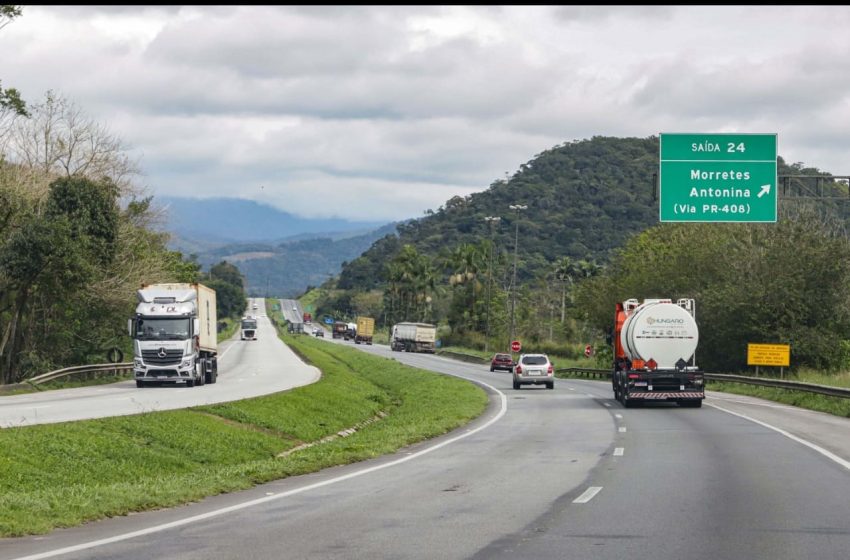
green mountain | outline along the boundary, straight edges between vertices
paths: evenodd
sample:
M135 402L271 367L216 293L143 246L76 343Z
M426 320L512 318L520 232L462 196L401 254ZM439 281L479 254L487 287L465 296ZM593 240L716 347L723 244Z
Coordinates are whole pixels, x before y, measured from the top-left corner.
M524 164L508 179L495 181L487 190L464 197L454 197L436 211L398 226L398 237L388 236L379 240L361 256L343 267L338 286L343 289L368 290L382 285L385 277L384 265L398 253L404 244L411 244L421 253L432 256L463 243L476 243L493 235L497 251L512 256L517 240L519 281L528 280L560 257L604 263L632 235L658 223L659 213L655 191L659 162L659 140L657 136L645 138L620 138L596 136L590 139L564 143L543 152ZM801 164L787 165L779 157L779 175L812 173L824 174L816 169L804 169ZM499 217L498 226L492 229L486 217ZM510 210L510 205L524 205L528 208L520 212Z
M232 244L199 253L195 256L204 269L224 260L235 265L246 279L246 290L249 296L261 296L295 297L304 292L307 287L319 285L338 273L341 265L363 253L378 239L392 232L396 224L390 224L363 234L351 236L344 233L317 238L289 241L276 244L266 243L250 243Z

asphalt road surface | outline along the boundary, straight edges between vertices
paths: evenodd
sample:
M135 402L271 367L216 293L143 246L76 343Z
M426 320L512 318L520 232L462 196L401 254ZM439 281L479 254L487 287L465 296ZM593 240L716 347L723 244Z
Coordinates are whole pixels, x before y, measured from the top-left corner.
M258 316L257 341L240 341L239 335L219 345L218 374L217 383L191 388L181 385L148 386L138 389L132 380L113 384L0 397L0 428L143 413L231 401L273 393L314 382L319 379L320 373L316 368L306 365L277 337L274 327L265 315L263 299L255 299L260 310L249 312Z
M113 519L39 537L0 541L0 558L137 559L489 559L500 558L621 560L625 558L664 560L846 559L850 553L850 421L752 399L713 394L702 409L687 409L662 403L627 410L613 399L608 383L556 379L554 391L535 386L512 391L510 372L489 372L486 366L465 364L434 356L389 352L388 347L359 345L361 349L435 371L462 376L486 385L491 401L487 412L474 422L447 435L382 458L259 486L248 491L215 497L189 506Z

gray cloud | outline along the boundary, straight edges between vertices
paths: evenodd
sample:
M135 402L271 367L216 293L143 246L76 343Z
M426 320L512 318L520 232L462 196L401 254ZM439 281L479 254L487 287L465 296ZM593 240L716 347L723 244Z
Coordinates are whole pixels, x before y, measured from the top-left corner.
M371 221L408 218L439 207L451 196L479 191L551 146L597 135L646 137L661 132L696 131L778 132L781 156L840 174L850 172L845 163L850 133L848 7L588 6L395 6L163 6L71 7L25 6L24 15L0 32L0 52L8 53L0 79L35 103L49 88L66 95L121 136L141 160L145 183L154 194L252 197L304 216L334 216Z

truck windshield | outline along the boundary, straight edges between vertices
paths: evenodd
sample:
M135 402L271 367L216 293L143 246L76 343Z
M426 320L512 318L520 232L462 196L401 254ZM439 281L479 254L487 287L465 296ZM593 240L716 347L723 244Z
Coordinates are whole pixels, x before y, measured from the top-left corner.
M141 340L184 340L189 338L190 334L190 318L141 318L137 320L136 329L136 339Z
M256 329L257 325L256 321L250 320L243 320L241 324L241 328L244 329Z

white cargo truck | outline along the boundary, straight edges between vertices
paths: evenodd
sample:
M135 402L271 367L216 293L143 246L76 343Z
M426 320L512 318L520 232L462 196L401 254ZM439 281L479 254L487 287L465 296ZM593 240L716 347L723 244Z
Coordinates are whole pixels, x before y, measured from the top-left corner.
M137 292L139 302L134 316L128 322L128 331L134 342L134 376L138 388L150 383L182 383L189 387L217 382L217 320L215 291L201 284L175 283L143 285Z
M392 351L420 352L421 353L435 353L436 347L436 326L431 324L419 323L405 323L394 324L390 343Z
M241 321L241 340L257 340L257 319L252 316L244 316Z

